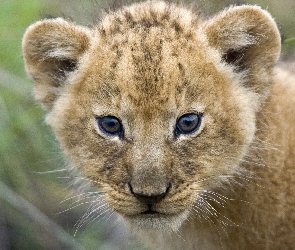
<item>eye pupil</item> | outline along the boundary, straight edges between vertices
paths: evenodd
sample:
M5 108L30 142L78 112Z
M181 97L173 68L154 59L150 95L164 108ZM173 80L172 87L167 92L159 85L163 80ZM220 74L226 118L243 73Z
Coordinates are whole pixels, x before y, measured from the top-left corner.
M194 132L197 131L200 126L201 122L201 116L200 114L196 114L192 113L190 114L186 114L180 117L177 122L176 128L176 132L179 134L189 134Z
M123 127L119 119L113 116L106 116L104 117L98 117L97 119L100 130L104 133L108 135L115 136L119 136L121 135L123 131Z

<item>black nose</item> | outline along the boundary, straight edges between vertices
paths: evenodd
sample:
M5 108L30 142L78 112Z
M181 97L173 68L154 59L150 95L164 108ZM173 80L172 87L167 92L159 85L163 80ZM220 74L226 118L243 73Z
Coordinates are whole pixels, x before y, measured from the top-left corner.
M171 184L169 184L165 192L156 194L149 195L143 194L145 193L134 192L131 184L129 183L130 190L133 195L141 202L147 204L154 204L159 202L163 199L165 198L165 197L168 193L171 187Z

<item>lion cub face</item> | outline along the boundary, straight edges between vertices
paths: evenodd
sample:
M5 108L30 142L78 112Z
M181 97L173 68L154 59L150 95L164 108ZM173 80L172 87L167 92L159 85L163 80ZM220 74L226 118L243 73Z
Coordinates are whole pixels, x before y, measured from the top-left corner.
M69 158L85 177L105 192L107 201L113 209L134 225L143 228L178 228L193 209L193 205L205 191L221 186L231 176L240 172L239 163L246 153L255 133L255 116L264 93L269 85L267 76L269 68L277 59L277 52L263 58L250 59L253 53L258 54L262 48L275 51L279 50L279 39L270 41L268 34L277 34L275 29L271 29L272 21L266 13L256 7L239 7L231 9L204 23L188 11L160 2L138 4L107 16L104 21L91 31L60 19L40 22L28 29L23 44L27 70L36 80L36 97L43 102L49 111L47 119ZM263 31L265 35L261 37L261 29L257 23L256 16L271 23L270 28ZM242 20L237 28L230 18L237 15ZM257 71L265 77L258 80L252 75Z

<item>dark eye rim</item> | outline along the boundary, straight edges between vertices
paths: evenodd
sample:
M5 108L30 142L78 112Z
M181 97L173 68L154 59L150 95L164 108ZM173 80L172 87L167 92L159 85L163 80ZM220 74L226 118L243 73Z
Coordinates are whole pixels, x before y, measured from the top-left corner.
M115 116L109 115L105 115L107 116L100 116L96 117L97 125L98 123L98 128L99 128L101 132L110 137L114 137L118 136L118 137L122 138L124 134L124 131L122 123L120 119ZM119 126L117 130L113 132L111 132L105 127L103 123L103 119L105 119L108 118L116 120L118 123L119 121Z
M175 129L175 134L177 137L181 135L189 135L193 134L199 130L202 123L203 114L201 113L187 113L182 115L177 119ZM185 131L180 128L178 124L179 121L183 118L187 116L192 116L192 115L196 116L198 119L198 121L196 125L193 129L189 131Z

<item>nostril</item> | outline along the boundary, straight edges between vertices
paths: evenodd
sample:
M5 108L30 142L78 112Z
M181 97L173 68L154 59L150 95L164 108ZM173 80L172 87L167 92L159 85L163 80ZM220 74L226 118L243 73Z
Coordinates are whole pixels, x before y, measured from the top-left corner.
M141 202L147 204L154 204L159 202L165 197L166 193L162 193L157 195L149 195L151 196L139 194L133 193L134 196Z
M135 192L134 191L132 186L129 182L129 187L132 194L141 202L147 204L154 204L159 202L163 199L165 198L165 197L168 193L171 188L171 184L169 183L168 187L167 187L165 192L157 194L147 195L143 193Z

